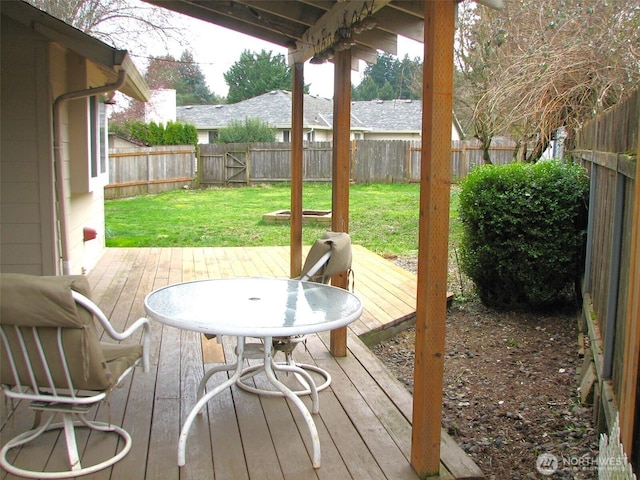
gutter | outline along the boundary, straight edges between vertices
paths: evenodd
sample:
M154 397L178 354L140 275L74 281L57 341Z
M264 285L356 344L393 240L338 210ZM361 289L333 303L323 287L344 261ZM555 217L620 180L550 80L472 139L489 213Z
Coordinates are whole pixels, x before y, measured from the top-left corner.
M61 106L66 102L70 100L78 99L111 92L118 90L125 84L127 77L127 72L122 68L118 73L118 78L116 82L99 87L86 89L62 94L55 99L53 105L54 168L55 176L55 191L53 200L56 207L56 211L59 228L59 237L60 259L62 263L62 275L69 275L71 272L71 264L69 256L69 235L67 221L67 209L65 193L63 168L61 127L62 122L61 113Z

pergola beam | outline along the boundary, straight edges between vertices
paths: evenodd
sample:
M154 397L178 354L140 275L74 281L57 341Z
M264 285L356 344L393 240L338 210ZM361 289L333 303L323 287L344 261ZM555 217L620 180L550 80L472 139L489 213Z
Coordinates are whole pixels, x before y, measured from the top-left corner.
M424 1L423 119L421 149L421 177L419 223L419 237L414 376L411 459L412 465L420 477L439 474L440 454L443 380L447 290L451 136L453 88L453 52L456 5L453 1Z
M334 60L333 144L332 179L332 230L336 232L349 232L349 197L350 175L350 144L351 78L351 50L337 51ZM347 329L344 327L330 332L330 350L333 356L347 356ZM331 277L332 285L343 288L348 288L348 280L346 272Z
M368 12L371 7L371 1L363 0L354 0L346 2L337 2L334 7L323 15L313 27L309 28L289 51L289 65L296 63L303 62L309 59L319 52L331 46L334 40L334 35L338 28L345 26L349 27L353 21L364 13ZM391 0L378 0L373 3L372 13L374 13L387 4Z
M302 268L302 252L303 184L303 143L304 127L303 123L304 97L304 63L296 63L292 70L293 77L292 82L292 117L291 140L291 185L290 246L290 277L294 278L300 275Z

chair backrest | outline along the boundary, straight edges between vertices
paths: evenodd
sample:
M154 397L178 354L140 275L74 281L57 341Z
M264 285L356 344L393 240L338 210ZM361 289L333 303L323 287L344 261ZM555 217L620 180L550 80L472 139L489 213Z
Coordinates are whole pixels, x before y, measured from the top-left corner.
M318 239L311 248L305 260L300 277L303 280L308 280L320 283L328 283L333 275L346 271L350 272L352 260L351 242L350 237L346 232L325 232L322 238Z
M110 371L97 335L92 313L74 301L72 290L88 297L91 291L84 276L43 277L5 273L0 276L0 382L5 385L31 388L35 392L43 389L54 390L58 389L102 391L111 388L117 380Z

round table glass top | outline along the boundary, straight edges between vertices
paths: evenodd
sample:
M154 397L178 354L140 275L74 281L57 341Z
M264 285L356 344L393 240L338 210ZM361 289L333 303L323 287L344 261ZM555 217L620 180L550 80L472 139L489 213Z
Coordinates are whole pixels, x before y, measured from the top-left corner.
M362 304L355 295L343 289L327 285L296 280L268 278L234 278L193 281L167 286L150 293L145 299L145 310L150 318L178 328L197 331L210 334L265 337L270 336L288 336L330 330L344 326L356 320L362 314Z

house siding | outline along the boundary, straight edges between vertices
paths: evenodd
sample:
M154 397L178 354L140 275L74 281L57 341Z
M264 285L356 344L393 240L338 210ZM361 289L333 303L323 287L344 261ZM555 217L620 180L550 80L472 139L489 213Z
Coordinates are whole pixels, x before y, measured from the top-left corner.
M12 74L3 76L0 91L2 107L1 115L0 140L0 269L5 272L15 272L42 275L55 274L56 264L53 243L55 228L51 206L52 191L51 134L50 130L51 114L47 79L48 65L47 44L39 35L2 16L1 35L1 70Z
M25 273L37 275L55 275L61 273L58 232L56 226L54 179L53 103L56 97L64 93L104 84L105 80L97 69L87 69L86 60L3 15L1 37L1 68L5 74L0 85L2 108L1 112L0 165L0 271ZM104 190L101 185L89 192L72 192L71 175L88 163L88 154L78 137L87 133L86 99L62 103L60 124L65 200L68 232L69 274L85 273L94 267L104 249ZM98 238L85 243L82 235L85 226L97 230ZM77 75L79 67L86 75Z
M67 102L62 105L64 122L62 128L64 139L65 189L68 204L67 219L70 265L70 272L74 274L83 274L93 269L105 248L104 225L104 186L107 182L108 174L88 181L89 148L90 136L88 120L88 98L81 98ZM76 91L103 85L104 81L97 70L91 68L86 59L68 51L65 58L69 64L65 69L59 68L59 72L66 72L67 84L65 89L55 93L59 95L69 91ZM85 243L83 233L85 227L95 230L97 234L96 238ZM73 135L73 144L69 141Z

